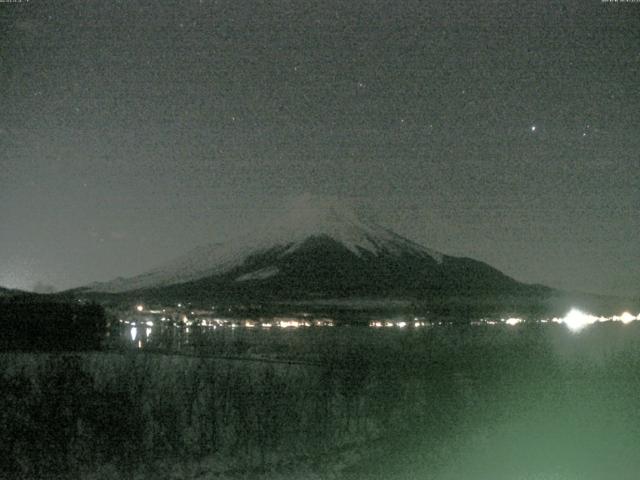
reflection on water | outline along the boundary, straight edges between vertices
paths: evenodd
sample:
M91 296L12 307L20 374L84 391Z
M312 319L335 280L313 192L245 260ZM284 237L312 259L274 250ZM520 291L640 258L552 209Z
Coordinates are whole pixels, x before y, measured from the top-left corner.
M220 315L214 310L191 310L166 308L153 310L139 304L129 312L120 312L114 337L123 339L126 344L139 348L150 347L175 351L188 347L206 346L237 330L248 331L269 331L273 330L286 331L324 328L344 325L331 318L302 313L295 316L281 316L254 318L225 317ZM515 317L496 319L484 318L468 322L470 326L517 328L521 325L535 323L565 325L570 332L578 333L593 324L605 322L615 322L625 325L640 319L640 314L636 315L626 312L619 315L605 316L595 316L572 308L564 317L547 319L526 319ZM393 318L374 318L358 326L367 326L372 329L414 331L450 326L450 322L440 320L432 321L425 317L417 317L398 316Z
M192 345L204 345L208 342L213 342L226 333L233 333L236 329L249 330L264 330L279 329L284 331L305 328L311 329L333 327L336 321L328 318L311 318L303 319L284 317L278 317L266 319L196 318L190 318L184 315L178 322L166 316L151 321L149 314L129 315L126 320L120 319L116 327L122 337L130 340L131 344L141 348L149 346L160 348L178 350L182 347Z
M288 331L304 329L318 329L335 327L338 323L331 318L323 317L282 317L247 319L181 315L176 318L165 315L158 315L153 313L141 312L138 307L136 312L120 319L116 327L122 335L141 348L153 344L158 347L175 349L185 345L204 344L208 341L214 341L226 332L232 332L239 329L246 331L268 331L273 330ZM432 325L421 317L415 317L411 319L399 319L373 320L363 326L374 328L421 329ZM442 325L441 322L434 325Z

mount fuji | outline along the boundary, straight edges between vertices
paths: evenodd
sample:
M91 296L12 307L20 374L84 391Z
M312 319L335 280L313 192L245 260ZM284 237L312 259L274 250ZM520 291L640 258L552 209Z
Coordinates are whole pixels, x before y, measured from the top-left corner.
M189 298L199 300L240 298L251 299L347 298L351 297L424 299L429 298L524 294L544 287L520 283L487 264L468 258L450 256L425 247L399 235L360 214L354 206L338 198L310 195L292 198L271 218L256 226L253 232L226 243L216 243L199 247L164 265L138 276L90 285L82 290L88 294L134 294L141 297L166 298Z

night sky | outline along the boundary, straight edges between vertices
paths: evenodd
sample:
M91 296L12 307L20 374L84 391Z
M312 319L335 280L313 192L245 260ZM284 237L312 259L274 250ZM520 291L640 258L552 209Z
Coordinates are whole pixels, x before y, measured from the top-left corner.
M367 205L381 223L430 248L483 260L522 281L602 293L640 296L640 3L604 3L599 0L521 1L304 1L58 2L0 3L0 285L15 288L61 289L140 273L201 244L224 238L263 215L288 196L306 192L348 197Z

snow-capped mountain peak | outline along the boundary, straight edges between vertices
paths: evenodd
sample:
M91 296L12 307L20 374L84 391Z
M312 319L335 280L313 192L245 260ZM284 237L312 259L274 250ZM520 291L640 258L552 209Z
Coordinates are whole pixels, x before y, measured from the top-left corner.
M282 207L277 209L262 222L248 235L239 236L231 241L223 243L216 243L196 248L181 257L147 273L135 277L90 285L91 290L115 293L143 288L164 286L226 273L242 265L249 257L269 251L278 251L281 257L297 251L309 238L320 237L329 238L359 257L365 253L376 255L397 255L408 254L432 258L438 262L442 262L442 255L402 237L368 219L360 213L355 202L334 197L305 194L287 199ZM241 275L238 279L265 278L277 274L276 267L269 267L249 276Z
M323 236L331 238L344 246L357 255L365 251L376 254L384 250L392 252L402 249L418 250L426 253L441 262L441 253L423 247L408 240L379 225L367 218L367 214L360 211L356 202L338 197L304 194L290 198L285 202L284 207L258 229L260 238L272 245L277 244L281 245L292 244L290 250L296 248L296 244L310 237Z
M305 194L297 197L290 198L279 211L259 227L260 238L271 244L297 243L313 236L327 236L342 244L352 251L357 254L363 249L373 251L375 247L368 237L386 236L388 232L363 219L356 212L356 206L351 202L342 200L336 197L321 196Z

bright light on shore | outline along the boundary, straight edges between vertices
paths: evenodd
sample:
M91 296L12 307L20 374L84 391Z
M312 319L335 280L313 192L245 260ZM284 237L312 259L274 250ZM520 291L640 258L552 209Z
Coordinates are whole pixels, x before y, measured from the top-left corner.
M600 317L585 313L575 308L574 308L562 319L555 318L551 321L558 323L564 323L571 331L577 332L589 325L600 322L613 321L619 321L619 317L606 317L600 316Z
M594 323L596 318L581 311L577 309L573 309L561 320L571 331L577 332L581 330L588 325Z
M632 322L633 321L637 318L628 312L624 312L623 314L618 317L614 317L614 321L615 320L622 322L623 324L627 324Z
M136 309L138 312L142 312L144 310L144 306L142 305L138 305L137 304Z
M513 326L514 326L524 321L520 318L519 318L512 317L502 321L508 325Z

